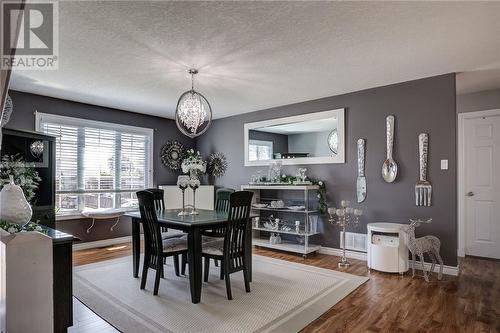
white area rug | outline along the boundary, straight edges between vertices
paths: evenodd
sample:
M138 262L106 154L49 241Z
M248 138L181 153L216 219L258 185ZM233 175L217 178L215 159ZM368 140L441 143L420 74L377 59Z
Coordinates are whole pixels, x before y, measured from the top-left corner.
M166 265L166 279L161 279L159 296L153 296L154 270L149 270L146 290L139 290L140 278L132 278L132 256L74 268L74 295L86 305L122 332L170 332L174 333L197 332L204 333L215 332L219 333L268 332L297 332L310 323L366 281L368 277L361 277L336 271L254 255L253 260L253 280L250 293L245 293L242 273L231 274L233 300L226 299L225 282L218 278L219 269L211 263L211 272L208 283L203 283L201 303L191 304L188 276L176 277L171 262Z

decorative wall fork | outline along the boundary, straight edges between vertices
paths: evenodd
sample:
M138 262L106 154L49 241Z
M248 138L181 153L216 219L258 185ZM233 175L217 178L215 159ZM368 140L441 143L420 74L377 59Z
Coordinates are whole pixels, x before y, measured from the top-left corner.
M427 170L428 148L428 133L421 133L419 136L419 179L415 186L416 206L431 206L432 200L432 187L431 183L427 179Z

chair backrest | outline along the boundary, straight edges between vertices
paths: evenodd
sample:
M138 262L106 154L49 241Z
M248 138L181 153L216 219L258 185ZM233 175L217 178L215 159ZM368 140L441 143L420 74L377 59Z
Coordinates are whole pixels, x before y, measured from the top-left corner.
M228 268L230 273L243 269L245 255L247 251L252 251L248 247L248 237L251 237L251 231L250 214L253 192L247 191L239 191L231 194L230 197L230 203L227 227L226 228L224 240L224 255L229 264Z
M223 188L216 191L216 201L215 210L221 212L228 212L230 207L230 195L236 191L229 188ZM211 230L204 233L205 235L213 237L224 237L225 235L226 228L227 227L223 226L218 228L214 228Z
M153 193L154 203L154 205L156 210L165 210L164 194L164 190L162 189L154 188L146 189L146 191Z
M221 188L216 191L216 201L215 210L218 211L227 212L229 211L230 203L230 195L235 192L235 190L230 188Z
M147 191L153 193L153 198L156 210L165 209L165 199L164 193L166 192L159 188L149 188L144 191Z
M152 192L145 190L136 192L139 204L139 208L141 216L141 220L144 229L145 247L145 251L152 257L151 262L155 262L154 257L163 251L163 247L161 234L159 225L157 222L157 217L154 196Z

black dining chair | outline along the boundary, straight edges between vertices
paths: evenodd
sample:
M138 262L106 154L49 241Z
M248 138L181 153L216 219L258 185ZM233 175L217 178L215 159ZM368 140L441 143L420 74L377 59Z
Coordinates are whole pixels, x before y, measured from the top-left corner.
M229 211L230 203L230 195L236 191L230 188L221 188L216 191L216 197L215 210L218 211L227 213ZM214 229L202 231L202 243L205 243L218 240L222 240L224 236L225 231L225 227L220 227ZM187 258L182 257L182 274L184 275L185 273ZM214 264L218 267L218 260L214 260ZM222 280L222 273L221 278Z
M216 191L216 199L215 210L219 212L223 212L228 213L230 206L230 195L236 191L230 188L221 188ZM222 227L215 228L210 230L206 230L202 232L202 242L208 242L214 241L224 238L225 228L223 225Z
M164 191L163 189L155 188L150 188L145 190L153 193L154 205L155 209L158 210L165 210ZM164 239L178 237L184 236L185 234L181 232L168 233L168 228L164 227L161 227L162 237Z
M157 218L154 195L151 191L138 191L137 195L142 222L144 230L145 245L143 269L141 279L141 284L140 288L144 290L147 279L148 268L156 270L154 289L153 294L157 296L159 287L160 277L164 277L164 258L172 256L174 259L174 266L176 275L179 276L179 255L187 254L187 237L179 237L164 239L163 240Z
M153 194L154 206L156 210L165 210L164 191L163 189L155 188L146 189L146 191L148 191L152 193Z
M226 283L226 290L228 299L232 300L232 294L230 280L230 274L241 271L243 271L246 292L250 292L250 273L248 260L251 260L251 249L249 245L249 237L251 237L251 229L250 214L253 192L247 191L240 191L230 194L230 201L227 224L224 230L224 239L202 244L202 254L204 258L204 281L208 283L209 269L209 259L221 260L221 270Z

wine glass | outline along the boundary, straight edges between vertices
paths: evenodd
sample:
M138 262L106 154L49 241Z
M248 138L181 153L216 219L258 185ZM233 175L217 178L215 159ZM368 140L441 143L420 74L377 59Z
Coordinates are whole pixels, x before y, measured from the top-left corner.
M196 215L200 214L196 211L196 189L200 187L200 181L197 179L190 179L189 182L189 186L193 191L193 208L191 212L188 214L192 215Z
M177 186L181 189L182 193L182 210L177 214L180 216L188 215L189 214L185 209L185 190L188 188L189 184L190 177L186 175L181 175L180 177L179 175L177 182Z

